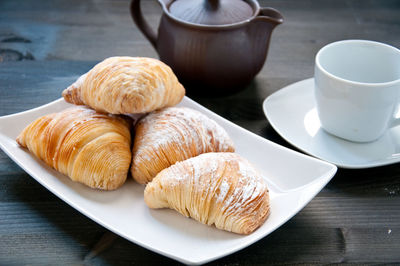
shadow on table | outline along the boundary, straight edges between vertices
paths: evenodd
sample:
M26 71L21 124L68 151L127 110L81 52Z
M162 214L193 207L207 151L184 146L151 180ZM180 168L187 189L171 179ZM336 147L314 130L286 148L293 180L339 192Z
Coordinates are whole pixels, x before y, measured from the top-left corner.
M343 235L341 229L337 228L325 228L319 225L318 221L312 221L310 218L310 224L298 223L294 217L293 219L263 239L248 247L238 252L214 262L208 265L227 265L239 263L239 264L254 265L281 264L296 264L316 262L321 263L330 263L342 261L345 247Z

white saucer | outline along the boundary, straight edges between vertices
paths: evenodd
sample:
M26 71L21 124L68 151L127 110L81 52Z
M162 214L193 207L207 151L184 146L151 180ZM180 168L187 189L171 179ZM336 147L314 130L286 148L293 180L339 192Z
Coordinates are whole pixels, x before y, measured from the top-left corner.
M321 127L317 112L315 107L314 92L314 79L310 78L290 85L278 91L266 98L263 104L263 110L273 128L287 141L299 149L311 155L334 164L343 168L353 168L351 169L376 167L400 162L400 127L395 127L388 130L385 135L376 141L367 143L357 143L348 141L334 136L324 131Z

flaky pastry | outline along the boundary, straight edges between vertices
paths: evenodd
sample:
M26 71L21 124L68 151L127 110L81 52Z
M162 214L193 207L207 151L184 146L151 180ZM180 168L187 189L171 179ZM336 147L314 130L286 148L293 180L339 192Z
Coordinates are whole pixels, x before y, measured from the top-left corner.
M134 179L138 182L142 184L149 182L162 170L177 162L208 152L233 152L234 148L233 143L224 129L213 120L193 109L180 107L170 107L152 113L141 119L136 125L134 142L132 156L132 163L131 172Z
M171 208L186 216L208 225L214 225L218 228L240 234L249 234L263 224L270 212L269 193L265 182L255 169L250 165L248 161L233 153L207 153L175 164L159 173L145 188L144 197L146 204L151 208Z
M36 156L50 166L62 173L68 176L73 180L87 185L93 188L97 188L107 190L112 190L121 186L126 180L131 160L131 154L130 145L131 141L129 121L119 117L111 115L100 114L95 111L85 107L73 107L60 112L42 116L27 126L18 137L17 141L21 146L25 147Z
M87 73L83 75L74 83L69 87L63 91L62 95L67 102L79 105L86 105L98 111L114 114L133 114L150 112L168 106L173 106L180 102L185 94L185 90L169 66L156 59L141 57L111 57L106 59L95 66Z

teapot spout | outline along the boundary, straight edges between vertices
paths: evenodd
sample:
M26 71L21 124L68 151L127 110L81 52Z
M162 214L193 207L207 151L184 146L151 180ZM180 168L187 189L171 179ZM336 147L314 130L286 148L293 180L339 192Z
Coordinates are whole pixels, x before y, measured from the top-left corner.
M254 20L258 21L262 21L267 22L274 27L275 27L280 24L283 23L283 17L280 12L275 9L267 7L261 7L260 10L259 14Z

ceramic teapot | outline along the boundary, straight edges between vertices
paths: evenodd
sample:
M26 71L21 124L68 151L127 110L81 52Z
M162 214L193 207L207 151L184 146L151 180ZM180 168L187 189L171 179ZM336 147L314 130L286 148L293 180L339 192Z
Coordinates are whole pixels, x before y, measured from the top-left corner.
M265 7L260 7L256 0L158 0L163 10L157 36L143 17L140 6L140 0L131 0L131 14L137 26L157 51L161 60L170 66L181 81L189 91L194 89L201 93L221 93L239 90L249 83L261 69L266 59L270 40L270 36L274 28L283 22L283 17L276 9Z

